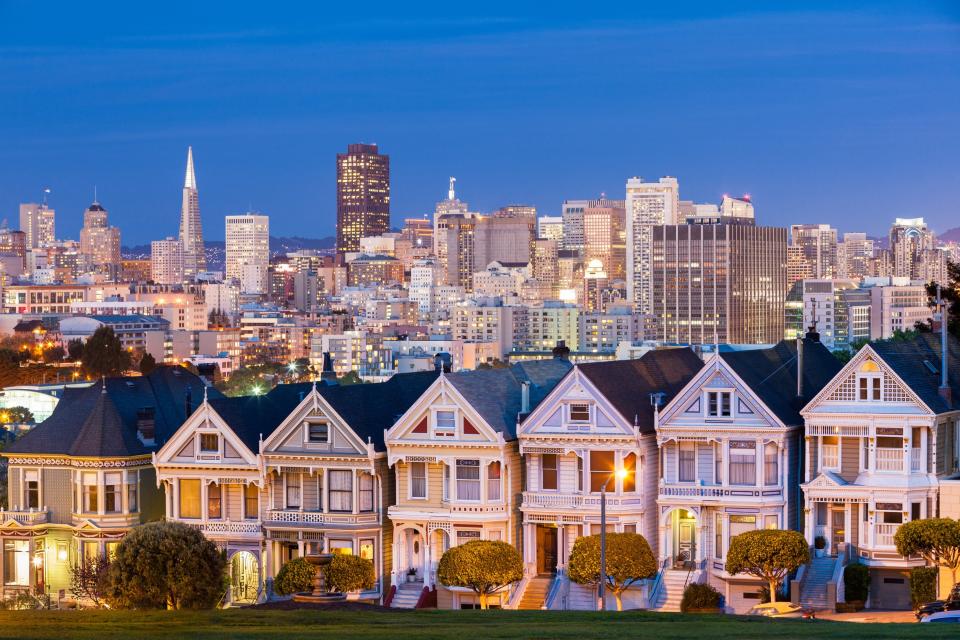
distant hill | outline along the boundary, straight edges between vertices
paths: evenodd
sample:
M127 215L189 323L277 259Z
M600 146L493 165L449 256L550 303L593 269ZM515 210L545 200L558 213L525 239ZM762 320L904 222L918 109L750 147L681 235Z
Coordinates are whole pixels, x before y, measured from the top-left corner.
M313 250L328 250L335 248L335 237L331 236L322 238L286 237L275 237L271 236L270 241L271 254L280 254L304 249ZM132 259L150 257L150 244L143 245L127 246L122 247L122 253L123 257ZM224 241L218 240L207 240L205 243L207 252L220 253L224 251Z
M960 227L956 227L946 231L942 233L938 234L938 239L943 242L960 242Z

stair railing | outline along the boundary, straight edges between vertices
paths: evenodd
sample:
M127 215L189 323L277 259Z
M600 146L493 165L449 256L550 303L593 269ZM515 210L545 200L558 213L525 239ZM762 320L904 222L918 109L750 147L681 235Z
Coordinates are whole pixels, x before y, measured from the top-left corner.
M562 574L559 571L552 579L551 583L543 603L541 609L549 610L552 606L553 602L560 591L561 584L563 580Z
M670 562L670 558L668 557L661 562L659 569L654 579L654 582L649 592L648 601L648 608L653 608L656 604L659 594L659 593L663 586L663 575Z

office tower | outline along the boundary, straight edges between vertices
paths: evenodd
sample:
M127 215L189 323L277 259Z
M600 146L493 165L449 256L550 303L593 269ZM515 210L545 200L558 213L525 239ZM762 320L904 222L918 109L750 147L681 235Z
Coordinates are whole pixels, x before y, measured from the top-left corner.
M434 226L432 221L426 217L420 218L408 218L404 220L404 225L401 231L401 235L410 242L413 251L416 252L421 249L429 252L433 252L434 236Z
M183 254L181 241L171 237L151 242L151 278L155 284L167 285L182 284L184 280Z
M602 293L607 288L609 281L608 275L604 269L602 261L598 259L593 259L588 262L584 272L584 280L583 293L581 299L583 308L588 312L596 312L602 310Z
M749 195L745 195L739 198L724 194L719 209L721 216L725 218L740 218L755 219L754 208Z
M441 269L444 274L444 283L460 286L467 290L472 289L472 278L474 270L475 235L477 219L460 214L448 214L441 217L441 232L444 238L443 245L448 248L445 258L441 263Z
M433 219L434 235L434 254L438 259L441 270L446 271L447 267L447 253L446 242L447 238L445 217L449 215L460 215L466 217L470 217L467 203L461 201L456 197L455 190L456 177L449 177L448 198L436 203Z
M558 295L559 275L558 261L559 243L556 239L539 239L534 242L534 247L531 265L531 275L536 280L539 291L540 300L551 299L556 299Z
M25 232L18 230L10 230L5 219L0 223L0 254L12 256L17 256L24 260L26 254L27 244Z
M337 153L337 254L342 258L347 252L358 252L361 237L380 235L390 230L390 177L389 156L380 154L376 144L349 144L346 153Z
M563 245L562 249L578 251L582 250L584 243L583 216L585 210L590 204L590 200L565 200L562 205Z
M804 280L813 278L813 271L812 267L805 258L803 248L799 246L788 245L787 250L787 271L786 284L788 289L791 289L795 284Z
M652 225L677 225L679 214L679 188L677 179L669 176L661 178L656 182L645 182L639 177L630 178L626 184L626 223L627 227L626 254L627 297L637 311L643 314L650 314L654 308L652 294Z
M943 270L939 265L945 263L943 253L936 250L936 236L927 226L923 218L897 218L890 229L889 236L889 244L892 272L893 277L940 281L938 272Z
M925 285L921 283L915 283L905 278L881 278L867 279L864 284L870 294L871 315L870 320L870 340L880 340L892 338L898 332L913 330L918 322L926 324L930 322L933 314Z
M786 229L748 224L719 224L654 225L651 229L652 312L657 322L655 338L668 342L687 344L734 343L739 344L765 344L778 342L784 336L784 306L786 291Z
M116 274L120 266L120 228L110 226L108 222L108 212L100 203L95 201L85 210L83 227L80 232L80 251L87 263L88 267L102 272Z
M626 275L626 246L625 209L613 201L594 202L583 211L583 255L585 263L599 261L610 280L623 280Z
M477 219L475 230L473 272L480 271L495 261L505 264L529 264L531 257L531 249L535 234L534 229L535 218L501 218L484 216Z
M540 216L537 222L537 234L538 238L546 240L556 240L562 248L564 231L563 226L563 220L562 216Z
M528 219L535 222L537 217L537 211L535 206L527 205L520 205L514 204L504 206L500 208L493 213L493 217L498 218L519 218Z
M873 257L874 241L867 239L866 233L844 233L842 242L838 244L838 277L861 280L869 274L869 262Z
M227 279L238 279L241 284L241 293L262 294L267 293L267 272L270 260L269 237L269 216L255 213L249 213L240 215L228 215L225 219L225 275Z
M801 291L801 305L802 313L797 326L788 328L786 337L798 337L789 329L793 329L803 335L809 327L813 326L820 335L820 340L829 350L848 349L856 341L869 339L870 301L869 291L860 288L854 279L809 279L801 282L798 287Z
M20 205L20 230L26 234L26 247L32 249L55 243L55 210L50 208L45 204L25 203Z
M188 147L188 152L183 191L179 236L181 245L183 266L183 277L188 280L193 280L199 272L206 271L206 259L199 205L198 194L192 151L192 147Z
M829 279L835 277L838 272L837 251L837 230L826 224L799 224L790 226L791 246L800 247L802 258L810 267L811 277L815 279Z

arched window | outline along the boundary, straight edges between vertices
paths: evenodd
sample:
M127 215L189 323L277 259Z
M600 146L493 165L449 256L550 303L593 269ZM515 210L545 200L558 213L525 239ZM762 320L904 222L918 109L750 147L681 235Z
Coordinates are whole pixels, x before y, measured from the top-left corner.
M882 375L881 368L873 361L868 359L861 364L858 374L858 400L863 401L881 401Z

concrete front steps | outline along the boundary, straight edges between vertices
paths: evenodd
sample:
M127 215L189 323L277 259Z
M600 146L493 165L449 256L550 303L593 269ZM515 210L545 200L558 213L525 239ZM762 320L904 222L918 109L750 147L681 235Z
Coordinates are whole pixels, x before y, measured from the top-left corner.
M652 603L651 608L653 610L668 612L679 612L684 589L688 579L690 572L686 570L677 570L665 569L662 573L662 583L659 591L656 597L656 601Z
M837 560L836 557L826 556L822 558L813 558L807 566L801 586L800 605L806 609L821 610L832 609L833 605L827 601L827 583L832 579Z
M404 583L399 585L390 604L391 608L406 609L414 609L419 599L423 589L423 583Z
M527 610L533 610L540 609L544 607L548 591L553 580L553 576L547 575L539 575L529 580L516 609Z

